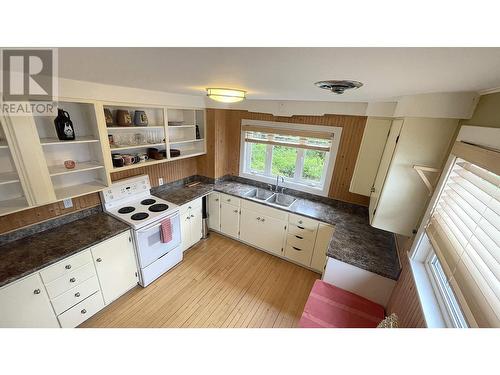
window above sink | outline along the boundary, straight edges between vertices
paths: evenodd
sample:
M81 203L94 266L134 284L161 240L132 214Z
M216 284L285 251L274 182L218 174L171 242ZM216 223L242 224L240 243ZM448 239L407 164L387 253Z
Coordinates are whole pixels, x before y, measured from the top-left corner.
M285 178L282 186L323 196L327 196L338 150L342 128L336 127L248 120L243 120L242 125L240 165L240 176L275 185L277 175Z

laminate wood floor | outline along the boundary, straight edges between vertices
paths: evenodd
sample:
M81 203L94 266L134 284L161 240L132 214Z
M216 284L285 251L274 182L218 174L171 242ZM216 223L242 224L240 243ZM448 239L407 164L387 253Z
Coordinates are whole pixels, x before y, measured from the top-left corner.
M146 288L136 287L85 322L79 327L169 327L173 328L188 327L296 327L309 293L314 282L321 275L233 240L212 232L209 238L200 242L184 254L184 260L178 265Z

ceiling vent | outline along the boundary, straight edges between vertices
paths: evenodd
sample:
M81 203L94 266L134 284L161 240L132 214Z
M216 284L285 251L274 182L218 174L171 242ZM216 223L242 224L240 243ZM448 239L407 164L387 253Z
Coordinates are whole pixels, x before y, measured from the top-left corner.
M336 94L343 94L345 90L357 88L363 86L363 83L357 81L347 80L328 80L324 81L319 81L314 84L320 88L328 90Z

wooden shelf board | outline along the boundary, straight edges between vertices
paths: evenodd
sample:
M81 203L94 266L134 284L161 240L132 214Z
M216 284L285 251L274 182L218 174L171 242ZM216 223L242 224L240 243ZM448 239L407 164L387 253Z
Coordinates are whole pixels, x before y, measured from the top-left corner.
M126 127L122 126L110 127L106 127L107 130L138 130L157 129L164 129L164 126L159 126L156 125L152 126L134 126Z
M128 150L142 148L149 148L159 146L166 146L166 144L162 142L162 143L149 144L137 145L123 146L117 147L113 147L109 149L113 152L115 151Z
M144 167L146 166L167 162L169 159L166 158L158 160L154 159L148 159L146 162L133 164L121 167L114 167L111 172L111 173L118 172L131 169Z
M198 156L206 154L206 152L202 151L204 152L197 152L189 154L181 154L180 156L176 157L172 157L168 160L177 160L192 157Z
M88 194L102 190L106 187L102 182L98 181L91 181L86 183L55 189L56 200L61 200L72 197L75 197Z
M15 172L2 172L4 173L0 173L0 185L8 184L13 183L19 182L19 178L17 173Z
M183 140L181 141L172 141L168 142L171 144L182 144L187 143L200 142L205 140L202 138L200 139Z
M191 125L187 124L189 125L177 125L179 126L170 125L169 124L168 129L189 128L193 128L197 125Z
M76 165L74 169L68 169L63 166L65 165L57 165L48 167L50 176L55 176L86 171L97 169L104 168L104 166L95 161L90 161L86 162L76 162Z
M0 216L10 213L22 210L28 207L27 201L26 201L25 197L21 197L17 198L3 201L0 201Z
M41 137L40 142L43 146L54 145L72 144L91 143L95 143L99 142L99 139L93 138L95 137L86 136L84 137L78 137L74 140L68 141L64 141L60 140L57 138L42 138Z

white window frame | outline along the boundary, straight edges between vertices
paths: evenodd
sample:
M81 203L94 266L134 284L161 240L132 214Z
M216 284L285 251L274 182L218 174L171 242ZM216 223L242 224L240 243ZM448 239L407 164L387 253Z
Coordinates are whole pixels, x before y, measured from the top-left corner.
M434 273L427 263L432 257L435 252L425 232L426 225L439 198L456 159L455 155L450 155L444 167L433 195L426 210L409 253L410 263L416 286L426 322L428 327L461 327L453 313L454 306L450 306L450 301L446 296ZM495 142L498 137L498 129L473 126L462 126L456 140L494 148L499 148ZM458 289L454 296L463 315L467 320L466 324L471 327L478 327L469 309Z
M248 125L267 127L271 129L283 129L304 130L316 132L327 132L333 134L330 151L326 153L325 162L322 177L319 183L313 185L298 182L303 168L305 150L301 148L297 147L297 167L295 171L295 175L293 179L284 177L285 182L282 186L293 189L327 197L329 191L341 138L342 127L323 126L302 124L275 122L252 120L242 120L239 175L243 177L271 184L276 184L276 176L271 177L272 159L272 151L273 145L267 145L266 161L264 175L256 172L249 171L250 161L250 142L245 142L245 131L243 126Z

